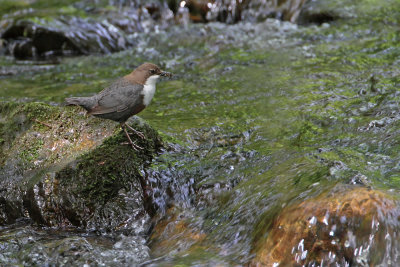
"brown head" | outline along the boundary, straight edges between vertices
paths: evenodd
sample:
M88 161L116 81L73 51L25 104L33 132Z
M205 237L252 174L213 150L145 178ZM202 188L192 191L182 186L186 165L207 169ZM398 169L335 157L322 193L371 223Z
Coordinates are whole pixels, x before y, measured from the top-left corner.
M171 73L163 71L156 65L151 63L146 62L138 67L131 73L129 75L125 76L125 78L131 81L133 81L140 84L145 84L148 78L152 76L158 77L161 76L171 77L172 75Z

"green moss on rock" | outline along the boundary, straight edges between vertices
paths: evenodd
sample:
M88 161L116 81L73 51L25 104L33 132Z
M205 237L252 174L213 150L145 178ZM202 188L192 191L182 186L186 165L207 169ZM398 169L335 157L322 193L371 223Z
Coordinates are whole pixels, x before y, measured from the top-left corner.
M141 139L136 136L131 137L144 149L136 151L129 145L121 144L127 141L125 135L117 123L85 115L82 109L75 107L56 107L41 103L25 103L1 102L0 107L0 153L1 157L0 168L0 184L5 190L0 193L0 198L5 205L0 205L0 224L13 222L18 216L23 217L28 212L30 218L38 223L53 226L65 225L88 226L98 228L108 227L114 229L127 220L127 216L132 216L133 209L140 210L141 217L146 214L142 193L143 181L141 171L152 159L162 145L161 136L148 125L135 120L127 122L144 134L146 139ZM7 220L7 208L11 205L18 207L12 218Z
M60 179L61 186L67 186L72 183L76 183L76 189L73 191L85 198L92 203L105 203L117 195L118 191L122 188L129 190L128 185L133 179L137 179L140 175L140 169L145 162L149 162L154 154L161 146L161 139L158 138L156 131L147 126L143 131L147 137L146 141L138 139L138 144L145 149L136 151L129 145L125 145L126 141L126 137L122 131L104 141L102 145L90 152L81 156L72 164L57 174L57 179ZM139 126L135 125L136 129Z

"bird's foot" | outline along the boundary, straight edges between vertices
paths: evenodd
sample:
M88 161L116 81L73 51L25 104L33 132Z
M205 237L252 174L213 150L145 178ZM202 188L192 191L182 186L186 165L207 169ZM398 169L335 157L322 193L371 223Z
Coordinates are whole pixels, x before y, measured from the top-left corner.
M146 139L144 134L141 132L134 129L134 128L127 124L125 124L132 132L138 136L143 139Z
M121 145L131 145L132 147L135 151L141 150L145 149L144 148L138 145L134 142L122 142Z
M132 140L130 137L128 132L125 127L122 127L126 135L126 138L127 136L129 142L126 144L130 144L135 151L142 150L143 148L139 146L134 142ZM123 144L125 144L124 142Z

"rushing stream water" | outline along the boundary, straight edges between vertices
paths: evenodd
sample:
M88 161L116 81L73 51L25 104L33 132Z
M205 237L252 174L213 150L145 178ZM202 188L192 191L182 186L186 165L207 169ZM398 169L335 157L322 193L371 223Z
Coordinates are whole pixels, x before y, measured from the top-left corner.
M329 207L333 202L367 194L360 187L379 191L374 198L388 206L374 204L380 217L375 218L385 235L362 228L362 221L354 224L353 236L346 241L355 249L354 256L330 257L327 264L346 266L395 266L400 262L399 250L397 197L400 187L399 119L400 51L399 33L400 3L396 1L338 1L314 3L317 8L338 13L338 20L320 25L301 26L272 19L259 23L244 22L232 25L218 23L178 25L165 30L137 34L134 47L117 53L63 58L58 64L32 61L18 61L8 56L0 57L0 100L22 102L41 101L59 106L67 96L90 95L100 90L114 79L125 74L144 61L154 62L175 74L174 78L159 82L156 94L149 108L138 114L170 142L170 147L161 153L143 173L155 202L157 223L151 230L150 237L110 233L42 228L25 221L0 228L0 265L50 266L67 265L119 266L139 264L146 266L222 266L270 264L258 258L267 239L275 236L272 230L278 218L296 221L304 217L311 224L319 209L306 206L319 201ZM297 263L323 265L317 256L306 263L307 252L301 251L301 240L295 247L287 248L293 255L300 251ZM278 266L292 266L287 262Z

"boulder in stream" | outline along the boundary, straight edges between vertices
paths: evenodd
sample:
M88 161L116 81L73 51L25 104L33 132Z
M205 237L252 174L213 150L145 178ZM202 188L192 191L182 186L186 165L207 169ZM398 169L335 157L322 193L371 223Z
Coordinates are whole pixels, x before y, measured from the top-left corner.
M400 261L397 249L400 241L397 232L399 221L400 212L397 201L390 196L380 191L357 186L352 188L344 188L344 186L339 186L331 192L284 208L281 213L274 221L266 239L261 238L265 235L258 235L255 250L256 256L249 265L254 266L307 266L315 265L320 266L330 266L338 263L342 266L377 266L383 263Z
M6 52L18 59L39 59L51 56L74 55L79 55L93 53L109 53L123 50L132 45L133 41L126 37L123 31L106 20L100 22L90 19L85 19L77 17L61 18L48 20L40 19L36 22L29 20L12 20L5 24L1 36L6 45Z
M136 232L145 231L146 223L152 213L151 204L144 194L142 188L143 181L141 171L149 163L162 145L161 139L155 130L148 125L137 120L127 122L144 133L146 139L137 139L138 144L145 149L138 151L133 150L131 146L120 144L126 141L126 137L117 123L85 115L84 111L77 107L56 107L41 103L28 103L24 104L8 102L0 105L0 225L10 224L22 218L29 218L40 225L60 227L74 227L105 231L123 230Z

